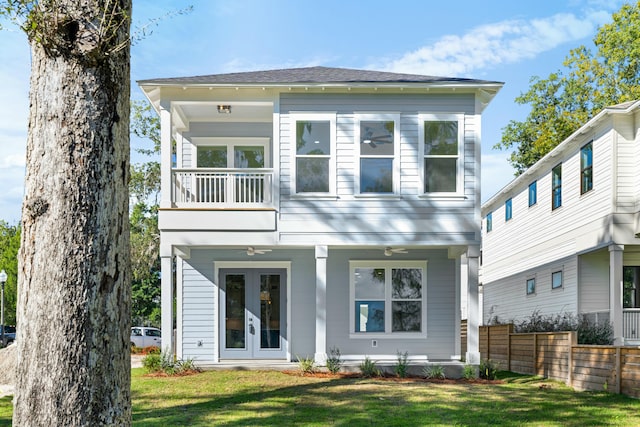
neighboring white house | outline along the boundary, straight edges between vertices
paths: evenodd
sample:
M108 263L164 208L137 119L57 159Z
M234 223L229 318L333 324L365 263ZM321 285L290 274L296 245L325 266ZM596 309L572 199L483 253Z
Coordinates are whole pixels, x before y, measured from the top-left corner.
M480 156L481 112L500 89L501 82L319 67L303 68L139 81L140 86L160 116L162 145L159 225L161 237L163 347L203 365L242 360L296 361L296 357L314 357L320 363L334 346L346 357L395 358L398 350L421 360L460 360L460 324L462 271L467 282L470 320L467 360L478 363L478 263L480 244ZM172 339L175 318L176 338Z
M546 315L566 313L586 314L593 319L603 319L612 321L615 343L640 344L640 100L606 108L489 200L482 206L483 232L481 279L484 299L483 308L484 322L495 316L502 320L521 320L536 311Z

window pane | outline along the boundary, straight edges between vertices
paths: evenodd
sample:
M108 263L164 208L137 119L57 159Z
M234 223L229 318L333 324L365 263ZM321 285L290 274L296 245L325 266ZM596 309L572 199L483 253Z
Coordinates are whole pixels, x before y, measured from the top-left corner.
M511 219L512 217L512 199L507 199L509 200L505 201L505 221L507 221Z
M360 193L393 193L393 181L392 177L393 165L393 159L389 158L383 158L379 159L371 158L361 159L360 170Z
M486 219L486 224L487 232L493 231L492 230L492 213L488 213Z
M301 155L330 155L330 123L327 121L299 121L296 123L297 129L296 154Z
M238 146L234 148L234 153L235 159L234 168L264 168L264 147L260 146Z
M425 193L442 192L456 192L456 187L457 163L457 159L453 158L425 158Z
M380 122L362 121L360 124L360 151L361 155L377 155L394 156L394 121Z
M392 332L421 332L421 318L422 320L421 309L422 305L421 301L394 301L392 304Z
M535 293L535 279L528 279L526 283L527 289L527 294L531 294Z
M422 269L414 269L404 268L402 269L392 269L392 298L397 299L420 299L422 296L421 292L422 282Z
M458 121L428 121L424 123L425 155L458 155Z
M556 272L552 273L552 289L554 289L562 287L562 272L560 271L558 272Z
M529 206L534 206L537 202L537 181L535 181L529 185Z
M241 274L226 275L225 305L226 315L226 348L245 348L245 276Z
M218 168L227 168L227 146L197 146L197 167Z
M280 310L280 275L276 274L261 274L260 277L260 337L260 348L280 348L280 319L281 315Z
M356 308L355 313L355 332L385 332L384 320L385 316L384 309L385 301L355 301Z
M385 269L363 268L355 268L355 299L379 299L383 300L385 297Z
M329 158L296 158L296 192L300 193L307 192L329 192Z
M561 190L562 186L561 165L557 165L552 171L552 208L554 209L560 207L562 203Z

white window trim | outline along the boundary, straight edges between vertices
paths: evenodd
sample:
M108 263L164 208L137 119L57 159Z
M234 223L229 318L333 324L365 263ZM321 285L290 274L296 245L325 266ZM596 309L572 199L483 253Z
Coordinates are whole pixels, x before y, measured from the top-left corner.
M336 164L337 160L336 149L336 144L337 132L336 119L337 113L292 113L290 116L290 125L292 137L290 143L290 155L291 173L290 177L291 197L298 198L333 198L336 194ZM309 192L301 193L297 193L296 183L297 173L296 164L297 154L296 150L297 132L297 121L328 121L330 124L330 145L329 168L329 192L319 192L313 193Z
M430 113L419 113L418 129L419 145L418 149L419 167L419 187L418 192L421 197L437 198L456 197L460 197L464 195L464 148L465 142L464 135L465 115L460 113L440 113L436 114ZM458 148L457 161L456 192L441 192L433 193L424 191L425 187L425 167L424 163L425 155L424 143L425 145L424 124L425 121L458 121ZM453 156L432 156L435 158L450 158Z
M371 198L383 198L398 197L400 194L400 165L401 161L400 154L401 152L400 147L401 143L400 136L400 113L354 113L354 166L354 194L356 197ZM361 157L360 152L360 121L394 121L394 148L392 170L392 181L393 179L392 193L361 193L360 188L360 161Z
M427 337L427 261L387 261L375 260L369 261L360 260L356 261L349 261L349 276L350 289L349 306L350 304L349 337L353 339L423 339ZM386 281L391 279L385 277L385 332L367 333L369 332L355 332L355 285L354 274L356 268L422 268L422 331L418 333L416 332L391 332L392 321L391 296L392 290Z
M265 168L271 168L270 138L264 137L196 137L192 139L191 149L192 165L193 168L197 168L197 150L199 146L227 146L227 161L231 160L232 165L226 167L231 169L236 168L235 164L235 155L234 150L235 146L261 146L264 148L265 164Z
M564 267L561 267L557 268L551 269L551 278L550 276L551 282L551 289L552 291L556 291L560 290L564 288L564 280L565 282L564 273ZM557 273L561 273L560 274L561 281L560 286L556 287L553 286L553 275Z

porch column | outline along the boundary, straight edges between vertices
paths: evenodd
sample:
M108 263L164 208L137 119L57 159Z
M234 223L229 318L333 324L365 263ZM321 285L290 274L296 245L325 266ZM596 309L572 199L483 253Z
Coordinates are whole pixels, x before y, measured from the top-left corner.
M326 298L327 276L327 266L328 246L315 246L316 270L316 295L315 350L314 358L317 364L324 364L326 360L326 351L327 346L326 341Z
M479 303L478 278L479 260L479 248L474 247L470 247L467 253L467 270L468 274L467 279L467 340L466 363L476 365L480 364L479 339L480 308Z
M162 350L170 354L174 354L175 346L173 342L173 320L174 316L173 309L173 298L174 290L172 266L173 261L171 256L161 256L161 328Z
M170 103L164 103L163 101L160 105L161 143L161 175L160 208L169 208L172 206L171 201L171 184L172 180L171 171L172 162L171 131L171 120Z
M624 245L609 245L610 261L609 259L610 270L609 274L610 280L610 294L609 298L610 302L610 321L613 326L614 345L624 345L623 326L623 261Z

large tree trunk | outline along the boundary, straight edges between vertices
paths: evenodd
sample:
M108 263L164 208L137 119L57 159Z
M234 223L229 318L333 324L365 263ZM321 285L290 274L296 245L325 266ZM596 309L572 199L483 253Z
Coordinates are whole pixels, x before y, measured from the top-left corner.
M18 368L13 422L19 426L71 426L126 425L131 424L129 333L130 305L128 219L130 58L128 42L132 0L41 0L24 25L31 45L32 63L25 199L22 214L22 243L19 260L18 335Z

